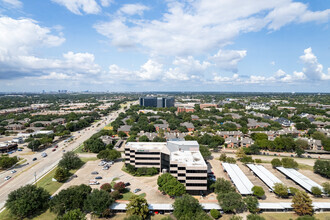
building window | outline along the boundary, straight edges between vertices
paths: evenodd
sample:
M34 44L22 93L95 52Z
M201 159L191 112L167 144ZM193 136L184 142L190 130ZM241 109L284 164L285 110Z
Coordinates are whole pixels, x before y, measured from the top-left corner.
M130 156L130 154L128 153L126 154L125 152L125 156Z
M195 183L186 183L186 186L207 186L207 184Z
M158 163L142 163L136 162L135 165L146 165L144 166L151 165L161 165Z
M136 155L142 154L149 155L158 155L161 153L159 152L135 152Z
M179 173L178 176L185 176L185 174L183 173Z
M171 170L170 173L177 173L177 171L175 170Z
M177 164L171 164L170 167L177 167Z
M186 170L186 168L184 167L178 167L178 170Z
M185 180L177 180L181 183L185 183Z
M135 157L136 160L160 160L160 158L155 158L141 157Z
M207 170L188 170L185 172L190 173L207 173Z
M186 177L187 180L205 180L208 178L204 177Z

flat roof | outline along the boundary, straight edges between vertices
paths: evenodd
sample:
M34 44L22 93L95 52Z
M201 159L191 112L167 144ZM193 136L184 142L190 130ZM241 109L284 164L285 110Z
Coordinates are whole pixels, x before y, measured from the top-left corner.
M171 155L170 160L175 162L177 163L186 164L186 166L207 166L200 152L198 151L174 151L176 152L171 152Z
M166 142L130 142L126 144L126 145L131 147L137 150L164 150L165 147L166 149Z
M251 182L238 166L239 165L227 163L223 162L222 164L224 169L228 174L230 178L231 179L238 190L242 195L248 195L252 194L252 190L251 190L254 185Z
M323 189L324 188L312 180L292 168L277 167L275 168L291 179L306 190L310 192L311 194L311 188L315 186L316 187L320 188L322 191Z
M282 183L282 181L281 181L269 171L263 166L262 165L248 164L247 165L253 172L254 173L270 188L273 190L274 184L277 183Z

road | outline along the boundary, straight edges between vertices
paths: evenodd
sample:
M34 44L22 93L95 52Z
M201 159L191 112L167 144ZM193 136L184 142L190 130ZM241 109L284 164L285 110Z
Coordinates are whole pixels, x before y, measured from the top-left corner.
M89 138L94 134L99 131L105 126L117 118L118 115L122 112L124 112L124 109L119 109L118 111L114 112L103 118L99 121L94 123L89 127L78 132L75 132L71 135L74 136L73 141L69 142L62 141L58 143L58 147L55 151L51 151L55 148L49 148L41 152L29 155L22 156L28 160L14 170L18 171L14 174L11 173L11 169L1 173L0 176L0 210L4 207L5 203L10 192L17 189L22 186L33 183L50 170L57 165L63 154L63 150L67 151L71 151L75 149L80 146L83 142ZM49 155L46 157L41 157L42 152L45 152ZM7 176L11 176L12 178L6 181L3 179ZM35 157L38 159L35 161L31 161ZM131 103L129 103L128 108L130 107ZM98 126L96 125L101 124Z

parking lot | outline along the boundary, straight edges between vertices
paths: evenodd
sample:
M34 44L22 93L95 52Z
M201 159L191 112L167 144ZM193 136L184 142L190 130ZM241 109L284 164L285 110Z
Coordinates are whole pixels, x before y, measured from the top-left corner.
M121 170L124 164L123 162L116 162L111 166L109 170L102 170L102 166L99 166L100 160L95 161L89 161L80 169L75 173L77 176L76 178L72 178L62 186L56 193L71 186L75 185L86 184L88 185L90 180L92 180L97 176L101 176L103 179L96 180L101 184L97 185L91 185L92 188L97 188L99 189L102 184L107 183L111 183L115 178L115 182L128 182L131 184L128 188L133 192L133 191L138 188L142 190L136 194L146 193L146 198L149 203L171 203L174 201L166 195L162 195L158 190L157 181L158 175L151 177L134 177ZM99 174L90 174L95 171Z

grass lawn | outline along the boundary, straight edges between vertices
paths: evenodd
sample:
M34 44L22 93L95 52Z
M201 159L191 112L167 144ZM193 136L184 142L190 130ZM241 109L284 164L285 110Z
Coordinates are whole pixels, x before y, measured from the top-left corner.
M64 184L56 181L52 181L52 177L53 178L55 174L56 168L55 168L41 179L38 181L36 185L39 187L42 187L52 195L53 194Z
M298 168L304 170L308 170L313 171L313 166L308 165L299 163L298 166Z
M93 161L100 160L96 157L81 157L80 159L85 163L89 161Z
M87 153L84 151L83 150L84 145L82 143L78 148L73 151L73 152L78 154L79 153Z
M32 219L35 220L55 220L57 216L57 215L53 213L48 210L47 211L40 215ZM9 210L7 209L6 209L1 213L0 214L0 219L3 220L11 220L15 219L14 217L10 216ZM27 218L25 219L27 220Z

